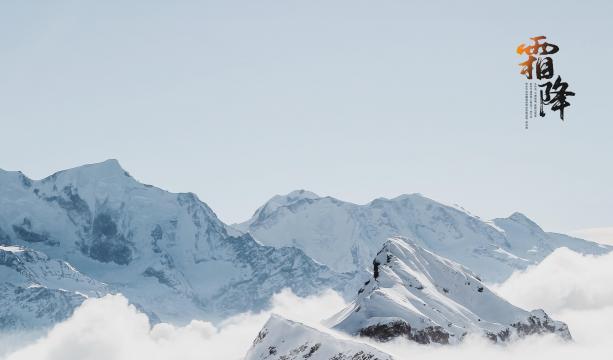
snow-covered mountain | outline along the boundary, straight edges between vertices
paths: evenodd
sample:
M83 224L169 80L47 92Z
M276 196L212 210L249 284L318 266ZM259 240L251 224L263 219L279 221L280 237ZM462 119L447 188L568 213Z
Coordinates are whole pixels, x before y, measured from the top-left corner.
M215 321L234 313L266 307L270 296L284 288L290 288L298 295L309 295L326 288L341 289L344 285L344 277L317 263L296 248L262 246L246 234L231 236L238 233L220 221L208 206L191 193L174 194L136 181L113 159L104 162L61 171L41 180L31 180L21 173L0 170L0 243L2 247L0 268L3 273L0 298L32 312L38 311L36 306L27 305L37 296L27 294L44 291L56 299L56 308L64 307L60 315L48 315L59 320L86 296L109 292L121 292L153 318L178 323L201 318ZM2 318L20 317L27 320L27 316L3 307Z
M393 199L380 198L364 205L358 205L328 197L319 197L309 191L296 191L284 196L276 196L256 211L253 217L245 223L234 225L237 229L250 233L258 242L273 246L295 246L319 262L339 272L362 272L363 278L368 276L366 270L386 239L395 236L405 236L415 240L418 245L469 267L489 282L499 282L505 280L514 271L538 263L558 247L565 246L584 254L600 254L611 251L611 247L559 234L545 232L536 224L520 213L516 213L507 218L485 221L456 206L447 206L417 194L403 195Z
M391 356L362 343L338 338L334 336L296 322L285 319L273 314L259 333L244 360L301 360L305 359L316 360L392 360Z
M393 238L386 242L373 261L373 275L358 292L357 298L346 308L331 318L327 323L332 327L350 334L370 337L382 341L386 341L396 337L403 337L419 343L458 343L468 334L482 334L494 341L501 342L517 337L543 333L554 333L565 339L572 338L566 324L550 319L544 311L538 310L530 312L516 307L489 290L476 275L461 265L419 247L407 239Z

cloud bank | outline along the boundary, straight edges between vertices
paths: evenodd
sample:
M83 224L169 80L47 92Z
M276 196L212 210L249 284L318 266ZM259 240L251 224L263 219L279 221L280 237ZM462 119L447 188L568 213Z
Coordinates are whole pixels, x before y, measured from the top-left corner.
M319 319L326 318L345 305L343 300L337 293L330 291L316 297L301 298L288 291L283 291L272 298L270 311L254 314L246 313L228 319L216 327L208 322L195 320L183 327L162 323L150 328L147 317L141 313L121 295L109 295L99 299L87 299L75 312L72 317L56 326L44 337L3 357L7 360L132 360L136 359L159 360L222 359L226 360L241 359L251 345L253 340L272 312L297 321L315 325Z
M341 296L331 291L316 297L299 298L287 290L273 297L270 311L256 314L242 314L231 318L216 326L208 322L195 320L183 328L161 323L150 329L146 316L140 313L120 295L88 300L69 319L55 327L44 336L1 357L7 360L103 360L145 359L149 360L202 359L241 359L270 314L274 312L290 319L321 328L320 322L345 306ZM613 288L613 254L598 257L581 255L566 249L558 249L540 264L516 275L493 289L516 305L529 309L544 308L554 318L567 322L574 338L574 342L564 342L553 336L533 337L505 345L494 345L478 337L469 338L459 346L424 346L402 341L383 344L368 342L401 360L414 358L422 360L465 359L477 360L484 359L508 360L517 359L563 360L581 357L593 359L609 359L613 353Z
M500 295L514 304L526 308L541 308L551 313L557 313L567 310L596 310L613 305L613 253L597 257L578 254L566 248L561 248L556 250L539 264L523 272L514 273L506 282L499 286L494 288Z

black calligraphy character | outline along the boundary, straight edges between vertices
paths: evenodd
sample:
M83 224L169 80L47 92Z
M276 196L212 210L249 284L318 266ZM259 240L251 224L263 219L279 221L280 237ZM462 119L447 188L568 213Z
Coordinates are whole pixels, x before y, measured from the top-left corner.
M542 117L546 116L542 105L551 105L551 111L560 111L560 119L564 121L564 108L571 105L566 99L567 96L575 96L574 92L567 91L568 83L562 81L559 75L553 85L551 81L538 86L541 87L545 87L545 91L540 90L540 98L541 102L540 107L540 116Z
M542 79L550 79L554 76L554 72L553 61L551 57L543 57L545 58L540 58L537 60L536 73L537 79L541 80Z

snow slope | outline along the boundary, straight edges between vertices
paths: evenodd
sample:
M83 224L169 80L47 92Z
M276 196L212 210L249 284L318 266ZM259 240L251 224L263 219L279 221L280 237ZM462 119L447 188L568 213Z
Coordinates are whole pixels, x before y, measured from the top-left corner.
M273 314L259 333L244 360L301 360L305 359L318 360L392 360L390 356L367 345L352 341L340 339L302 324L285 319Z
M0 295L0 330L9 329L25 329L31 327L47 327L70 316L75 308L86 298L90 296L98 297L105 294L109 291L106 285L80 273L69 264L64 261L48 258L45 254L18 246L8 246L0 245Z
M419 247L407 239L393 238L386 242L373 261L374 275L358 292L357 298L347 307L327 322L334 328L355 335L367 336L383 341L401 336L420 343L458 343L469 333L482 334L495 341L506 341L514 337L540 333L555 333L566 339L572 338L566 325L551 319L541 310L529 312L512 305L488 289L475 274L461 265Z
M11 278L1 280L5 286L2 295L24 282L13 282L13 277L31 277L37 283L36 276L52 265L56 271L63 266L69 266L96 284L105 283L109 291L122 293L154 318L181 324L193 319L217 320L238 312L261 309L267 306L270 296L284 288L291 288L297 295L309 295L326 288L341 290L344 286L344 277L317 263L296 248L276 248L260 245L248 235L230 236L238 233L221 222L208 206L191 193L171 193L136 181L113 159L104 162L61 171L39 181L31 180L19 172L0 171L0 246L17 246L33 256L29 274L12 272ZM68 272L63 272L54 283L47 277L48 289L69 289L73 292L88 293L93 285L84 280L69 288ZM48 259L61 259L60 263Z
M523 215L516 212L508 218L485 221L461 208L441 204L418 194L404 195L391 199L379 198L365 205L358 205L328 197L319 197L307 191L297 191L285 196L276 196L256 211L251 219L234 227L250 234L261 243L274 246L295 246L319 262L339 272L361 272L364 279L372 260L388 237L403 236L411 238L420 246L467 266L480 275L488 282L500 282L508 278L513 271L538 263L558 247L566 246L581 253L600 254L610 251L612 247L559 234L547 233Z

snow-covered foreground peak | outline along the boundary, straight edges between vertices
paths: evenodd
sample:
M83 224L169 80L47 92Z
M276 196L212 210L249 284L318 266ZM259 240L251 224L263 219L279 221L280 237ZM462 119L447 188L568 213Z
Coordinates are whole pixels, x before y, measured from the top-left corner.
M362 343L338 338L332 335L296 322L291 321L273 314L255 339L252 347L246 355L245 360L296 360L300 359L321 360L392 360L391 356Z
M488 289L477 276L463 266L420 247L408 239L392 238L386 242L373 261L373 275L358 292L357 298L347 307L328 321L333 328L355 335L365 336L384 341L397 337L403 337L419 343L458 343L469 333L482 334L495 341L506 341L514 337L542 333L555 333L566 339L571 337L566 325L551 319L541 310L529 312L512 305Z
M601 254L610 251L611 247L563 235L544 232L540 227L519 212L507 218L489 221L481 219L461 207L445 205L418 194L402 195L392 199L380 198L361 206L329 197L311 197L294 201L281 202L274 199L260 208L253 218L237 226L241 231L247 231L261 243L274 246L292 246L297 247L316 260L339 272L360 272L364 278L372 260L386 239L395 236L404 236L413 239L419 246L458 262L470 268L489 282L501 282L517 270L522 270L541 261L555 249L561 246L567 246L580 253Z
M275 248L259 244L248 235L241 235L219 220L213 211L193 193L171 193L158 188L140 183L123 170L116 160L108 161L61 171L41 180L32 180L18 172L0 172L0 245L31 249L36 256L31 268L46 268L45 259L61 259L86 277L107 285L111 292L120 292L150 315L156 314L163 321L182 323L195 319L219 320L234 313L265 308L272 295L287 287L302 297L329 288L340 290L345 286L346 279L311 259L298 249L285 247ZM1 279L8 286L19 286L11 280ZM88 288L83 281L83 288L74 289L86 294Z

